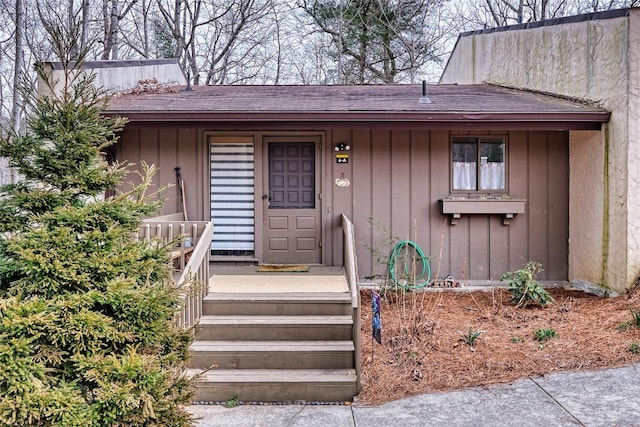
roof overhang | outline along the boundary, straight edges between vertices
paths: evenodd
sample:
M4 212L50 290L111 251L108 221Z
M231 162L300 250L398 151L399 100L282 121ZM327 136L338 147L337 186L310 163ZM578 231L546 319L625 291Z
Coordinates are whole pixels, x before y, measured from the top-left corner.
M131 125L144 127L161 123L185 126L208 124L213 127L255 127L308 129L332 126L337 127L359 127L388 128L407 127L423 129L467 129L534 130L600 130L603 123L608 123L610 116L610 112L552 113L528 113L524 112L484 113L452 112L334 112L243 112L239 111L219 112L186 111L176 112L142 112L110 110L107 114L126 117Z

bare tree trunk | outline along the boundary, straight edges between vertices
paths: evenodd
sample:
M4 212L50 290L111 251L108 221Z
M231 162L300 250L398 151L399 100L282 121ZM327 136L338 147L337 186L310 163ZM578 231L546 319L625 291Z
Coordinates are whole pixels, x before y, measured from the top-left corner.
M71 28L75 21L74 10L74 0L68 0L67 5L67 22L66 24L67 28ZM72 54L73 56L73 51Z
M103 50L102 60L115 59L119 59L119 44L120 22L130 11L137 2L139 0L131 0L129 3L125 2L121 10L119 0L103 0L102 8L104 29L103 36L104 52Z
M142 10L144 15L143 18L143 46L144 58L150 58L150 52L149 29L149 17L150 15L147 4L147 0L143 0L142 5Z
M111 52L111 29L110 27L111 23L109 11L109 0L103 0L102 7L102 12L104 29L103 34L103 53L101 57L102 60L108 60Z
M282 61L282 50L281 31L281 27L279 15L273 2L269 5L271 6L272 12L274 16L274 21L276 29L276 50L277 54L276 65L276 69L274 79L274 84L279 84L281 71Z
M111 59L119 59L118 44L119 20L118 5L118 0L111 0L112 2L111 12L110 19L110 35L111 55Z
M15 58L13 82L13 94L11 116L11 121L12 129L17 133L21 133L22 123L21 119L23 102L21 94L21 83L24 58L24 9L22 0L15 0ZM14 171L6 164L9 174L9 182L14 184L15 180Z
M12 126L15 131L19 131L21 127L22 99L20 90L24 57L24 17L23 0L16 0L15 3L16 12L15 19L15 58L13 82L13 94L11 120Z
M519 0L519 3L517 11L517 19L518 23L523 23L524 15L524 0Z
M344 72L343 65L343 54L344 32L344 12L342 8L340 10L340 16L338 32L338 51L337 78L339 84L345 84Z
M89 10L90 4L89 0L84 0L82 4L82 27L80 45L80 50L84 52L87 48L88 43L89 23Z

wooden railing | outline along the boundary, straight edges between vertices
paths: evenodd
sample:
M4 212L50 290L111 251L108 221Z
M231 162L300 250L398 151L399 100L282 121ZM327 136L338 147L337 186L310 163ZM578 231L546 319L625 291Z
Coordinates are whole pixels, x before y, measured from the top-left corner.
M350 287L352 308L353 326L352 334L355 350L354 359L357 381L357 391L361 391L361 339L360 335L361 325L361 308L359 287L357 282L358 276L354 225L346 215L342 214L343 242L344 263L346 276Z
M138 233L138 237L147 241L157 240L165 244L173 242L178 242L171 252L171 256L176 272L174 276L175 284L185 291L182 294L183 302L180 310L176 315L176 324L185 329L192 327L198 322L202 314L202 302L208 291L209 279L209 257L211 242L213 235L213 223L205 221L194 221L162 220L172 218L153 218L144 221Z

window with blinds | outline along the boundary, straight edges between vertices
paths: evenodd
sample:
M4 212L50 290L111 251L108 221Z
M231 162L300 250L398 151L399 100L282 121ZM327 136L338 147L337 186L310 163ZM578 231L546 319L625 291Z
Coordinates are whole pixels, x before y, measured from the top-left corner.
M254 164L254 144L238 143L213 143L211 147L211 216L214 227L214 236L211 249L213 255L234 256L254 256L255 245Z

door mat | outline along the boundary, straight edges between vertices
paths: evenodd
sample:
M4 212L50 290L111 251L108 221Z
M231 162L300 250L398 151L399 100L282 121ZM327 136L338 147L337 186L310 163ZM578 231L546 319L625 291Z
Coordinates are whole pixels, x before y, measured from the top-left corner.
M259 265L256 271L259 272L309 272L309 265L285 264L263 264Z

